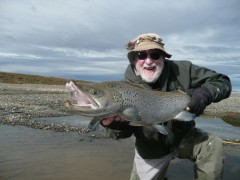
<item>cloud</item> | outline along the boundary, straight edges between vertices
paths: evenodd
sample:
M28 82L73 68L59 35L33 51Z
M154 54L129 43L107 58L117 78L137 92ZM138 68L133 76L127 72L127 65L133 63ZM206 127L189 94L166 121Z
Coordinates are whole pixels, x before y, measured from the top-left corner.
M118 1L104 0L100 1L96 0L53 0L49 1L45 0L0 0L0 71L9 71L34 74L96 79L101 80L107 80L111 78L122 78L125 69L128 63L125 46L129 40L142 33L151 32L160 34L164 40L167 51L173 55L172 59L179 60L190 60L195 64L212 68L217 71L231 76L235 82L236 78L231 74L238 74L240 62L240 33L239 29L240 25L240 15L239 11L240 3L238 0L220 0L216 1L202 0L197 3L193 0L184 0L180 1L170 0L151 0L147 2L144 0L126 0Z

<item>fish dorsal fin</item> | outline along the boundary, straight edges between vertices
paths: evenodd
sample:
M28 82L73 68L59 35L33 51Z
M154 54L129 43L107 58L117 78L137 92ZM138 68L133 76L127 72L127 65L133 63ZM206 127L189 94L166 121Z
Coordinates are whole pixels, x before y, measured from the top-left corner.
M139 111L134 107L129 107L125 109L121 112L121 116L126 120L129 121L141 121L141 116Z
M190 121L195 119L196 115L187 111L184 110L182 111L173 118L174 120L185 121Z
M88 126L88 128L92 130L93 131L94 131L98 128L99 124L102 119L103 118L98 117L94 117L90 122Z

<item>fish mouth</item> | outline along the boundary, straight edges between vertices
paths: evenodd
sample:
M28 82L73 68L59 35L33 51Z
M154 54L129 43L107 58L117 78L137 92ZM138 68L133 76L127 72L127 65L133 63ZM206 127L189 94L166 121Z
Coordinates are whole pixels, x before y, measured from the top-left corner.
M76 103L74 103L74 104L69 101L67 102L71 105L72 105L83 108L92 109L96 109L100 108L100 104L89 95L81 91L81 87L77 86L74 81L70 81L70 82L66 84L66 88L69 92L71 96L72 97L73 97Z

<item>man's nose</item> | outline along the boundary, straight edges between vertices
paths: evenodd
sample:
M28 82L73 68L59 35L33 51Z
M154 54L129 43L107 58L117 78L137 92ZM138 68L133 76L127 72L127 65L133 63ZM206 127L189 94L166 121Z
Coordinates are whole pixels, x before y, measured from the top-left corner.
M146 64L152 64L154 61L148 56L145 61Z

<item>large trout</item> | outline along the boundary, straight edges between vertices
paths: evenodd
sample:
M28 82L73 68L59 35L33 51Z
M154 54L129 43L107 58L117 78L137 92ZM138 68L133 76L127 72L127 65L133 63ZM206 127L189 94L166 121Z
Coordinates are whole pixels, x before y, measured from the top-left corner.
M184 110L189 102L190 98L187 94L178 92L164 92L152 90L141 85L131 83L124 81L116 81L97 83L78 83L71 81L65 85L67 89L75 100L75 104L68 100L65 103L66 108L73 113L85 116L94 117L88 127L93 130L97 127L96 126L103 118L118 115L125 119L131 126L144 126L147 130L152 131L152 130L157 131L163 134L168 134L167 129L161 124L173 119L183 121L189 121L194 119L195 115Z

